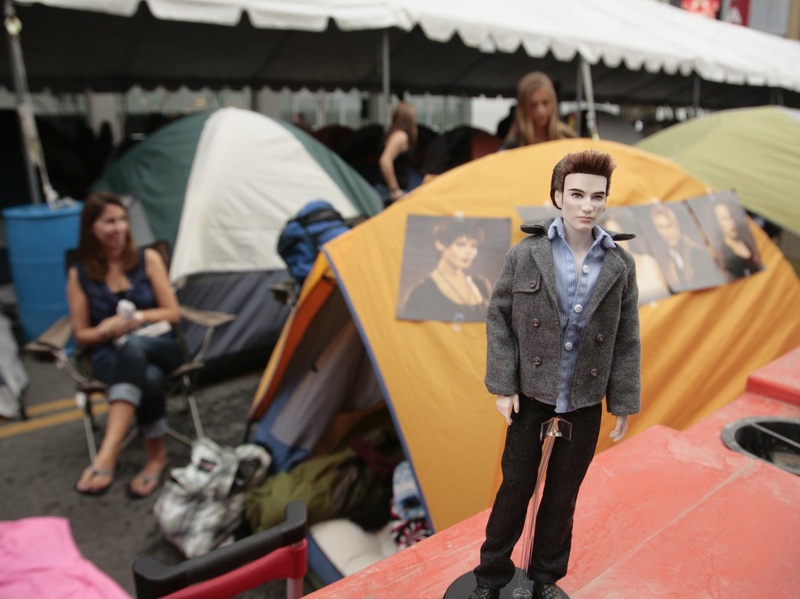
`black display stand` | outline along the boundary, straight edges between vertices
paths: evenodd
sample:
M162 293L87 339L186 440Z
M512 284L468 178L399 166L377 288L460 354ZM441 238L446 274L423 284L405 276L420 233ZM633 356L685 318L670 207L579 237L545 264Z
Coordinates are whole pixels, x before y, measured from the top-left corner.
M474 572L470 571L457 578L448 588L443 599L467 599L476 586L476 581ZM514 575L510 583L500 591L500 599L512 599L514 590L518 587L519 578L521 573L522 579L525 584L524 588L532 592L533 582L527 578L525 572L516 567Z

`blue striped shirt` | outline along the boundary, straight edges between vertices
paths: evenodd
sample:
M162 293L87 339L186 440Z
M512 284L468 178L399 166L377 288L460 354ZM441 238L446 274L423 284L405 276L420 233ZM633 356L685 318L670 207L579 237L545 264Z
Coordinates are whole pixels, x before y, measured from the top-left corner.
M565 238L563 218L558 216L548 229L548 236L552 244L556 281L556 289L562 333L559 385L559 394L555 404L557 413L565 413L568 409L570 395L575 372L581 335L585 326L585 309L588 305L595 284L602 269L606 248L616 247L615 241L598 225L593 226L592 234L596 239L584 259L579 274L576 271L574 255Z

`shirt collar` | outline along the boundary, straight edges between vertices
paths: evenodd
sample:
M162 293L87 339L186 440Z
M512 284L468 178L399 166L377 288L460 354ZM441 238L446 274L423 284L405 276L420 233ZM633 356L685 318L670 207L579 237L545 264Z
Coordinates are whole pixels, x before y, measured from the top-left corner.
M560 215L553 220L553 221L549 227L547 233L548 239L553 240L557 235L563 239L565 238L565 235L563 225L563 219Z
M592 233L595 240L593 245L601 244L604 249L616 248L616 244L610 235L603 229L598 224L593 227ZM565 235L563 217L557 216L548 228L547 237L551 240L558 236L565 241Z

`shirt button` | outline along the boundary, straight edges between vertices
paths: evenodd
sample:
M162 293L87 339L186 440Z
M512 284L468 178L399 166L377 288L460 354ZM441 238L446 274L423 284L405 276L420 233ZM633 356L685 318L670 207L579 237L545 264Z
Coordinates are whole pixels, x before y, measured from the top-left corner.
M583 265L582 269L583 273L589 273L590 267L587 265Z
M564 346L564 348L568 351L572 350L573 348L573 344L570 342L566 342Z
M574 310L577 314L578 313L582 312L583 307L579 304L577 304L576 306L575 304Z

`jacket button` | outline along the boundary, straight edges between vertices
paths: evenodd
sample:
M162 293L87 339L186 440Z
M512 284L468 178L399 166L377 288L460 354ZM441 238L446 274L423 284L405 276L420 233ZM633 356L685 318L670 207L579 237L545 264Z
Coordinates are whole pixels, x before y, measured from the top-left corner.
M541 363L541 359L539 357L535 357L533 360L533 364L538 367Z
M596 337L596 341L599 343L601 343L603 342L605 338L603 334L598 334Z
M537 280L536 282L535 280L530 282L530 288L533 289L537 287Z
M598 375L599 374L597 369L591 369L590 374L593 377L597 377Z
M540 320L538 319L533 319L532 321L532 325L535 327L539 327L540 325Z

